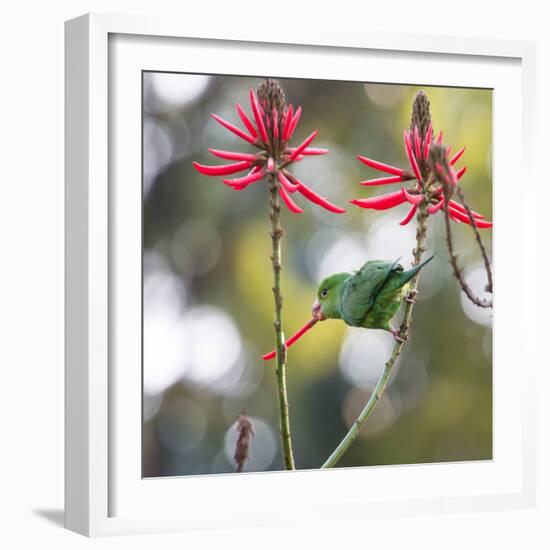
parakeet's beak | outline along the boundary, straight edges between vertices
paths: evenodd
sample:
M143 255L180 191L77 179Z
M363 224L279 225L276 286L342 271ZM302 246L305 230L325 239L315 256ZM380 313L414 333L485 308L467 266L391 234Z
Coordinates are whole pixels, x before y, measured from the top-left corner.
M312 308L312 315L316 320L321 321L325 320L326 318L322 311L320 302L317 300L313 303Z

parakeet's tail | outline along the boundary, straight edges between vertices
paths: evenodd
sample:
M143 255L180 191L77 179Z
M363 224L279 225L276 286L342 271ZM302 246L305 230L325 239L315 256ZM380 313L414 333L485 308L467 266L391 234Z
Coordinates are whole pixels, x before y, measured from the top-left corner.
M408 270L403 272L400 277L401 287L407 283L427 264L435 257L433 255L427 259L416 266Z

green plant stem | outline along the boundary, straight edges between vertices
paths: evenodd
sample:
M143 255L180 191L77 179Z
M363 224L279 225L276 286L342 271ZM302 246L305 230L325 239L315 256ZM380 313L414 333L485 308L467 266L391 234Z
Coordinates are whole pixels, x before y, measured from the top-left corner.
M349 448L360 432L365 422L371 415L384 392L391 372L404 346L404 342L396 341L389 359L386 363L383 370L371 395L365 406L345 436L321 468L325 469L334 467ZM426 248L425 244L427 231L427 203L426 198L419 207L417 218L416 246L413 252L413 266L418 265L421 261ZM400 329L399 336L405 340L408 336L412 318L414 301L406 302L403 320ZM411 282L410 293L417 294L419 274Z
M276 338L276 351L277 349L275 372L277 381L280 427L280 431L285 468L289 470L295 470L290 428L288 399L286 385L286 352L282 322L282 309L283 299L281 289L281 242L283 231L280 222L280 214L281 208L276 181L273 175L269 175L270 201L270 210L272 249L273 289L275 313L274 325Z

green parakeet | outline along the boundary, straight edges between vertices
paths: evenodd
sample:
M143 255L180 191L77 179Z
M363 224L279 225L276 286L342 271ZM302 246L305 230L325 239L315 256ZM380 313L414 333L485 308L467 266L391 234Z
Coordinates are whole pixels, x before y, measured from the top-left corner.
M408 295L411 279L434 257L432 256L423 262L407 271L396 261L392 262L377 260L368 261L357 272L349 273L336 273L324 279L317 289L317 298L312 307L313 318L320 321L327 319L341 319L347 324L351 326L386 330L392 333L396 339L400 340L399 331L391 325L391 320L398 311L403 299L414 301L415 297Z

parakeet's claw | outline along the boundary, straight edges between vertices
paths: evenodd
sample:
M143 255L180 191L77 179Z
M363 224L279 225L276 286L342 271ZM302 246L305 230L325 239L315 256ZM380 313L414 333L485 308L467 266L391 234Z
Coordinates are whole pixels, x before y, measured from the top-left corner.
M403 344L408 340L408 334L401 335L401 333L400 329L395 328L391 328L391 332L393 335L395 340Z
M417 299L418 291L415 289L411 289L407 294L405 297L405 301L411 304L412 304L416 303Z

